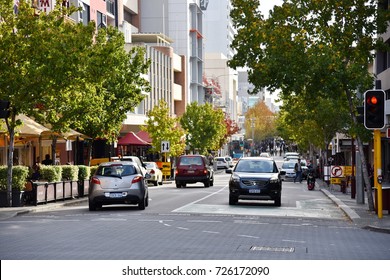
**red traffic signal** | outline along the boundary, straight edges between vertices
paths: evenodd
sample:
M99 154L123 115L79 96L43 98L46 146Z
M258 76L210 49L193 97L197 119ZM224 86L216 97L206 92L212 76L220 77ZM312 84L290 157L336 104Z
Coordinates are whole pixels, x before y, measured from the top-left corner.
M380 129L384 128L386 123L385 120L385 110L386 96L384 90L370 90L365 92L364 97L364 124L367 129Z

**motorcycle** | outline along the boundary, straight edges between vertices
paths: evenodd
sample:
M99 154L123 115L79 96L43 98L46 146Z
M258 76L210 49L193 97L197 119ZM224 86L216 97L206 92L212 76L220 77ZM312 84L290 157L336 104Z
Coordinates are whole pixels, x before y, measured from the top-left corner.
M313 170L311 170L308 172L307 179L307 184L308 190L314 190L315 186L315 178Z

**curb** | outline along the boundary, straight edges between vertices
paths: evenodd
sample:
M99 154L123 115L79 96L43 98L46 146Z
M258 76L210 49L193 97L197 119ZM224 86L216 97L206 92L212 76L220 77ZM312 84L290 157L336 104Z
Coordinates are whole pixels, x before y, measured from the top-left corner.
M328 191L329 190L323 189L321 187L320 191L322 192L334 202L347 216L351 221L356 222L360 221L361 217L353 210L349 207L343 202Z

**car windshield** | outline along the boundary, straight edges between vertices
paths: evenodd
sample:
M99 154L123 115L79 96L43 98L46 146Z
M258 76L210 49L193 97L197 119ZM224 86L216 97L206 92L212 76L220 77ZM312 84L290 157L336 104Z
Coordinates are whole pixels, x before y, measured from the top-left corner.
M146 168L151 169L156 168L156 164L151 162L144 162L146 166Z
M272 161L244 160L242 160L237 163L236 169L235 167L235 172L240 172L259 173L274 173L274 165Z
M96 175L105 176L114 176L121 177L128 176L132 175L137 174L136 168L134 166L130 165L112 165L108 166L103 166L99 167L96 173Z

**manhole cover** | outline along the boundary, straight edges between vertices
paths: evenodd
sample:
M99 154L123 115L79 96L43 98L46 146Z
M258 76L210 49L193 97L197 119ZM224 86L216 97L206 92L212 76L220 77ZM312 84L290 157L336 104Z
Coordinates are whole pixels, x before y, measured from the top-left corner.
M252 251L260 251L275 252L279 252L292 253L296 250L295 249L294 247L279 247L261 246L253 246L249 249Z

